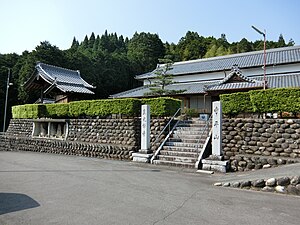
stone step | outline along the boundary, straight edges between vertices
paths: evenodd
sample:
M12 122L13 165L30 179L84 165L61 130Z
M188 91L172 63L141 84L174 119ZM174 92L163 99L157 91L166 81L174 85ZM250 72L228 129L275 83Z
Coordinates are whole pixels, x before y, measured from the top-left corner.
M181 124L206 124L207 121L196 119L194 120L185 120L178 122Z
M204 130L206 128L204 127L178 127L177 125L176 130L181 131L199 131L200 132Z
M157 158L159 160L171 161L176 162L192 163L196 163L197 159L198 158L190 157L186 157L176 156L162 155L158 155Z
M202 150L202 146L197 149L197 148L188 147L184 147L170 146L163 146L162 150L163 149L164 150L173 151L188 152L195 152L197 153L201 151Z
M154 160L153 163L157 165L162 165L176 167L189 168L194 169L195 167L195 163L190 163L176 162L172 161L158 160Z
M175 138L169 138L168 141L171 142L177 142L192 143L198 143L199 139L189 139Z
M196 158L198 157L198 153L194 152L185 152L175 151L161 150L160 153L160 155L176 156L183 157L189 157Z
M179 127L191 127L200 128L205 127L206 124L205 123L203 124L186 124L180 123L176 126Z
M180 130L176 130L175 129L174 134L185 135L199 135L203 134L203 131L205 130L200 131L186 130L184 131Z
M177 142L166 142L165 144L166 146L170 146L185 147L190 147L195 148L199 147L198 148L202 146L202 144L193 143Z
M189 139L201 139L199 138L203 139L206 139L207 135L184 135L178 134L174 134L173 133L172 138Z

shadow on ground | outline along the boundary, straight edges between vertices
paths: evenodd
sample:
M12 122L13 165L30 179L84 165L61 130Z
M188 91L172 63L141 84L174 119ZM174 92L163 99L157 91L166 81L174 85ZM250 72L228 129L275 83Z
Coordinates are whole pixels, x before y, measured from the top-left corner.
M13 212L19 211L32 208L39 207L40 205L39 203L30 197L24 194L14 193L0 193L0 215L8 213Z

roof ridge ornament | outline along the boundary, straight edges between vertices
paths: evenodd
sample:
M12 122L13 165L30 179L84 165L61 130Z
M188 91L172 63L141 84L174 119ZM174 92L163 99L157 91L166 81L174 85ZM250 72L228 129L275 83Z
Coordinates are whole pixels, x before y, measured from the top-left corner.
M231 72L230 73L234 72L237 73L242 74L242 73L239 67L238 68L238 64L233 64L231 68Z

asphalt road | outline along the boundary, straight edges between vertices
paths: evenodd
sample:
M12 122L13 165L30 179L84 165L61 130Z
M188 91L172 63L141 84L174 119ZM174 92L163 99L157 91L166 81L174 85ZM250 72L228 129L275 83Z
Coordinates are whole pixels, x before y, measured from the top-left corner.
M54 155L41 153L21 152L0 152L0 225L32 224L37 225L59 224L63 225L122 224L138 225L167 224L177 225L198 224L261 224L265 225L272 224L299 224L300 214L299 215L300 197L219 187L214 187L212 184L222 177L218 175L212 175L193 173L149 165L136 164L132 162L116 161L70 156Z

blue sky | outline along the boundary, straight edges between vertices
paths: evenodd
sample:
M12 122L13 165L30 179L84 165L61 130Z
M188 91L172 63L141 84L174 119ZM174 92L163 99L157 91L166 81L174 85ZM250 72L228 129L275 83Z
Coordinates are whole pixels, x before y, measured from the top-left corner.
M263 38L250 27L254 25L262 30L266 28L268 40L277 41L281 32L287 42L291 38L295 41L296 45L300 45L300 0L254 0L250 1L240 0L114 0L0 0L0 53L10 53L15 52L20 54L25 50L33 50L40 42L46 40L62 49L69 48L74 36L81 42L86 34L103 34L106 29L110 32L116 32L120 35L131 38L135 31L157 33L163 41L177 43L182 36L188 31L195 31L204 36L212 36L219 37L224 32L229 42L238 41L244 37L251 41Z

